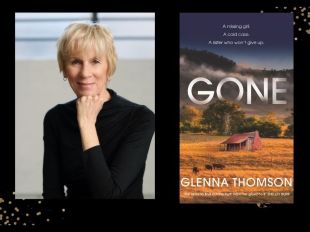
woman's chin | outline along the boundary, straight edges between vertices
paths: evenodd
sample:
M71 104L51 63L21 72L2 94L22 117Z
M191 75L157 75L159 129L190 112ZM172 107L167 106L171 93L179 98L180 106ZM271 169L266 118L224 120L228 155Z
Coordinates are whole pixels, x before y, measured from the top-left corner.
M80 91L76 91L76 95L79 97L86 96L93 96L97 94L96 91L88 90L82 90L84 91L78 90Z

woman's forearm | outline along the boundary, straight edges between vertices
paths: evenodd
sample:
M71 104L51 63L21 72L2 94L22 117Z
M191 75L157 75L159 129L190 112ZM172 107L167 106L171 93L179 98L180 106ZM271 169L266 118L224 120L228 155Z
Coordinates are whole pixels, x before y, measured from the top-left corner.
M83 151L88 150L88 149L98 145L100 145L95 125L80 125L79 127L80 129L81 139Z
M101 93L101 96L98 95L94 96L83 96L78 99L76 103L77 109L77 119L80 131L83 150L84 151L95 146L100 145L95 125L96 121L96 119L100 110L102 109L105 99L108 99L109 95L105 98L103 97L104 93Z

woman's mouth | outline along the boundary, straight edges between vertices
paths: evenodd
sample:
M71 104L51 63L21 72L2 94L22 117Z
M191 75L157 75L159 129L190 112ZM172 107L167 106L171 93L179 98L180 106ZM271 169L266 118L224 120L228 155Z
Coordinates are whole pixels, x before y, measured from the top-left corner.
M77 83L79 87L86 90L91 89L94 85L96 83L83 83L79 82Z

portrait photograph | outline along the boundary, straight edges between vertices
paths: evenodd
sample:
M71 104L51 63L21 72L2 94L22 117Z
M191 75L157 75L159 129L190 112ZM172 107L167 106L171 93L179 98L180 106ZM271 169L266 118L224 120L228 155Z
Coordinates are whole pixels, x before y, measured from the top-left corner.
M43 13L15 13L15 185L15 199L155 199L155 48L155 13Z

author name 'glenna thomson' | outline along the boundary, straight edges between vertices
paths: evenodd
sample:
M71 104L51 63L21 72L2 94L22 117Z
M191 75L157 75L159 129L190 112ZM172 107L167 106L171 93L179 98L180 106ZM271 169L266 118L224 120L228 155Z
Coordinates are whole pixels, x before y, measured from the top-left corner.
M208 178L204 177L198 178L189 178L183 177L185 178L181 178L181 186L184 187L231 187L229 186L238 187L292 187L293 185L293 178L286 178L282 177L274 178L240 178L236 177L232 178Z

